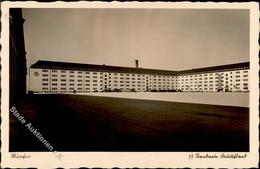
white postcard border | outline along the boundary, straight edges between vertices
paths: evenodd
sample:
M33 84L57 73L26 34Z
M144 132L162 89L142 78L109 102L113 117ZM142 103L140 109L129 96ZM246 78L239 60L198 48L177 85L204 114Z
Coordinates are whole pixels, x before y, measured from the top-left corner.
M259 154L258 150L259 144L258 140L259 136L258 133L259 115L258 107L259 91L258 84L259 80L258 73L259 68L258 61L258 53L259 49L258 42L259 25L258 21L259 17L259 7L256 2L244 3L217 3L211 2L207 3L175 2L116 2L61 2L43 3L28 1L26 2L4 2L1 4L2 16L1 20L2 24L1 41L2 48L1 55L1 66L2 64L1 79L2 94L1 97L1 115L2 119L1 128L2 135L1 136L2 145L1 149L2 155L2 167L28 167L47 168L62 167L66 168L71 167L103 167L107 168L118 167L138 167L142 168L147 167L151 168L160 167L181 168L185 167L198 168L205 168L212 167L217 168L221 167L228 168L241 168L258 167ZM241 155L246 154L247 158L235 159L196 159L189 160L189 155L197 152L62 152L63 157L62 160L55 158L51 152L17 152L21 154L29 154L32 158L22 159L11 158L11 154L8 150L9 142L9 71L8 73L9 65L9 8L188 8L229 9L250 9L250 97L250 152L246 153L240 152ZM216 154L220 156L222 152L208 152L211 155ZM200 152L205 155L207 152ZM232 152L223 152L227 154Z

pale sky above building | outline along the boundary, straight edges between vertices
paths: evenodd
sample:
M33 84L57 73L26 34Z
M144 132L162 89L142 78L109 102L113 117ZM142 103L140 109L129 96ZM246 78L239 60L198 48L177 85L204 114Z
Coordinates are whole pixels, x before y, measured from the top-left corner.
M220 65L249 61L249 10L213 9L23 9L23 16L25 19L24 28L28 67L32 64L39 60L63 61L68 62L95 64L101 64L134 67L134 59L138 59L140 67L147 68L174 70L179 70Z

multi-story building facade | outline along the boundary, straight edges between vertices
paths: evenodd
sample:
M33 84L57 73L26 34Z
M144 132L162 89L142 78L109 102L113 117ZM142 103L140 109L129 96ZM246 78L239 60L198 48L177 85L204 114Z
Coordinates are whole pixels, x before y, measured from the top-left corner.
M82 64L60 62L42 61L38 61L30 67L29 78L29 91L37 92L54 93L90 92L115 91L131 92L132 91L140 92L149 91L204 91L210 92L219 91L249 91L248 83L249 67L249 62L196 69L180 71L174 71L138 68L138 61L135 68L102 65Z
M183 91L231 91L235 92L236 91L249 91L249 82L248 84L249 76L249 62L244 62L242 63L226 65L211 67L195 69L180 71L178 74L178 88Z

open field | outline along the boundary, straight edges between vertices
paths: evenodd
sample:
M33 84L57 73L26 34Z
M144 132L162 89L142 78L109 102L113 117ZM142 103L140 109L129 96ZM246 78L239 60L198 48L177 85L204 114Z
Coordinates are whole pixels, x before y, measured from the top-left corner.
M127 98L135 99L150 100L168 101L173 102L198 103L201 104L222 105L233 106L245 107L249 107L249 93L247 92L202 92L149 92L139 92L135 93L133 92L121 92L119 93L83 93L83 95L98 96L110 97Z
M244 107L221 106L200 104L182 103L159 101L91 96L75 95L49 95L34 95L28 96L16 105L18 111L40 131L45 139L58 151L219 151L249 151L249 109ZM15 122L13 117L11 126L10 151L49 151L19 122Z

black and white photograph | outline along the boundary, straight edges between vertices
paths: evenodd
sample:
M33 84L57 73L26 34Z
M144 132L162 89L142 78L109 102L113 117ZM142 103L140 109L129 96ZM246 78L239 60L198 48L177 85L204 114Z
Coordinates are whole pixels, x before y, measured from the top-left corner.
M3 67L1 84L2 92L2 117L3 123L1 127L6 135L1 137L7 158L4 165L13 160L20 166L34 167L37 163L44 168L63 165L74 167L67 161L73 161L73 153L79 153L79 167L193 167L229 167L258 166L258 150L256 141L258 136L258 100L259 96L258 81L258 51L257 38L259 31L259 17L258 4L254 3L230 4L224 3L222 9L220 4L214 3L208 6L204 3L197 4L187 3L186 8L181 4L174 7L174 3L161 3L162 7L153 3L142 6L142 3L112 3L88 4L83 7L73 7L66 3L57 3L57 7L39 4L7 6L8 19L4 18L7 22L6 41L0 41L8 44L7 55L2 55L1 63ZM107 154L115 155L111 162L90 162L91 158L101 160L100 154L105 159ZM170 162L174 157L177 162L179 157L189 162L176 166ZM31 160L35 162L37 154L50 155L39 158L35 165L21 164ZM145 164L138 165L142 159ZM208 165L202 165L206 160Z

